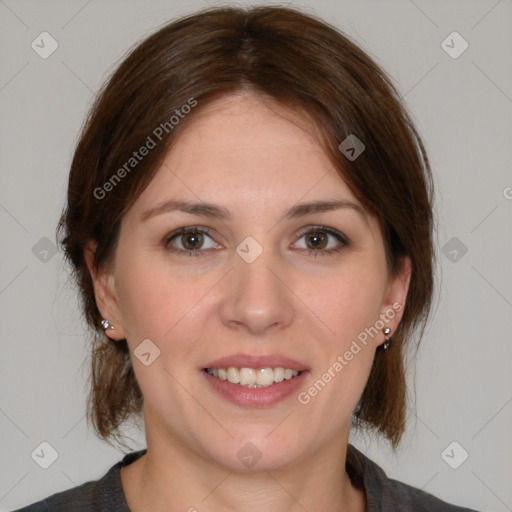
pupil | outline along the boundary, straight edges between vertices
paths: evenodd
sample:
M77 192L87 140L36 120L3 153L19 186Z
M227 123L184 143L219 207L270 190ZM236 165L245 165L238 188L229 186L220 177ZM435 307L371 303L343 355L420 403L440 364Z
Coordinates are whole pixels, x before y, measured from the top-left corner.
M185 241L183 245L188 249L191 250L195 249L201 246L202 239L202 235L198 233L195 233L191 234L187 234L184 239Z
M312 233L308 239L308 241L310 241L314 240L313 243L313 248L316 249L325 247L326 237L326 236L316 232L317 233Z

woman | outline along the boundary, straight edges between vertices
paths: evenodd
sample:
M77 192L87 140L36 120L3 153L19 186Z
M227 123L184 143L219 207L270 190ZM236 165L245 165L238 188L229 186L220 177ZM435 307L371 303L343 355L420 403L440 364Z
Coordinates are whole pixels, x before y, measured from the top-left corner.
M405 428L405 382L402 356L408 342L420 337L429 313L433 284L431 175L424 148L390 81L368 56L335 29L321 21L288 8L258 7L250 9L223 8L204 11L168 24L136 47L117 69L94 103L77 147L70 172L67 207L60 221L61 244L73 267L82 298L85 317L95 332L88 417L102 440L119 439L122 422L143 412L148 449L128 454L101 479L55 495L21 510L198 511L237 510L466 511L386 476L383 470L348 443L350 427L374 430L397 447Z

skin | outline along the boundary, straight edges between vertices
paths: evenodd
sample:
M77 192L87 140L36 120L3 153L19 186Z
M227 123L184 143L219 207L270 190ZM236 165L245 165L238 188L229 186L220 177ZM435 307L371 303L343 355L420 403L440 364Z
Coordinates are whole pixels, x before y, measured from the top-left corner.
M318 144L309 122L282 106L248 92L226 96L198 108L193 120L176 140L159 171L122 220L118 245L109 266L93 268L94 242L85 251L100 311L116 328L105 332L112 339L128 339L134 370L144 396L144 413L148 454L121 470L121 480L131 511L272 511L325 510L364 511L366 495L353 487L344 468L351 415L363 391L378 346L386 340L381 331L306 405L300 404L295 393L273 406L249 409L229 402L212 389L198 370L212 360L241 352L254 355L281 354L305 363L311 368L301 392L318 380L366 327L370 327L395 303L404 304L410 277L410 263L405 259L400 275L392 277L387 269L382 235L375 218L348 208L310 214L296 219L281 219L285 210L298 203L315 200L343 199L360 205ZM142 213L170 199L215 203L231 211L231 221L173 211L141 221ZM190 226L210 228L195 256L170 252L169 247L183 250L184 235L165 246L165 237L178 228ZM310 254L312 235L296 237L319 225L339 231L351 240L347 247L323 230L326 245ZM160 356L146 367L132 354L143 339L149 339L160 349ZM261 245L263 253L249 265L234 250L249 235ZM263 456L251 469L243 466L236 453L250 441ZM394 332L402 316L399 311L386 325ZM337 246L340 252L317 254Z

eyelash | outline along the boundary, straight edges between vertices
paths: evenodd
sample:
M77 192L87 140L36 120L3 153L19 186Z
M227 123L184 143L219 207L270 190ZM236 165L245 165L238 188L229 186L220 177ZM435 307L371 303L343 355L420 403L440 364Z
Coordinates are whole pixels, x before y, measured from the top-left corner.
M348 247L350 243L349 239L341 233L325 226L312 226L303 231L295 237L297 242L299 240L305 235L316 232L324 232L338 240L341 245L327 250L308 250L308 255L316 258L319 255L324 256L333 255L340 252L344 247ZM170 247L171 241L181 235L191 233L198 233L205 234L209 236L210 230L209 228L197 226L193 226L189 227L184 227L174 231L165 237L163 242L165 249L178 255L199 256L206 251L201 249L193 250L186 250Z

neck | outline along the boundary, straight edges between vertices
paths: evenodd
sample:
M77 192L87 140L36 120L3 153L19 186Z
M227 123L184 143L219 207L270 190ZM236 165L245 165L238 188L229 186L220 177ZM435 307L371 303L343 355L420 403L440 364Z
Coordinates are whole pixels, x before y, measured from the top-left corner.
M148 438L148 450L146 455L121 470L121 479L129 507L132 512L163 512L176 511L203 512L223 510L230 512L242 510L246 512L269 510L276 512L296 512L328 510L351 512L362 512L366 509L364 492L353 488L345 469L347 442L337 452L340 456L333 458L332 445L290 466L273 470L238 472L223 468L190 452L181 445L176 450L176 444L153 448Z

